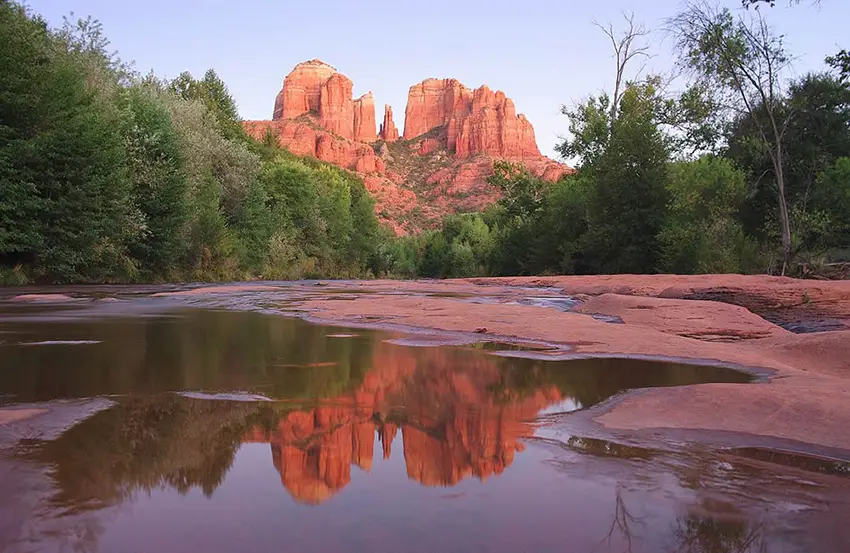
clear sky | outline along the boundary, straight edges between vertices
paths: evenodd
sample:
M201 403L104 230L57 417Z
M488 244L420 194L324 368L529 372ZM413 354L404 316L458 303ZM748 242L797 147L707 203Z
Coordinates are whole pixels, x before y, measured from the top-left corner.
M29 0L27 4L54 25L61 24L63 14L91 15L102 22L113 47L124 60L133 60L142 74L152 70L160 77L174 77L186 69L198 77L208 68L214 68L226 82L245 119L270 119L274 100L285 75L299 62L319 57L353 80L355 97L370 90L374 93L379 123L385 102L393 106L397 126L402 129L408 87L428 77L455 77L471 88L485 84L505 92L534 125L541 152L554 157L553 147L567 129L567 118L559 114L559 108L610 86L613 70L609 43L592 21L620 23L622 11L632 12L651 29L656 29L681 6L680 0L518 0L509 2L498 0L363 0L356 2L337 0ZM801 74L820 67L825 56L850 45L850 0L823 0L818 7L805 0L798 6L786 7L787 1L777 0L780 6L766 10L770 21L785 37L790 51L796 55L795 72ZM656 66L666 69L670 64L669 46L660 33L653 37ZM717 0L730 7L740 8L740 0Z

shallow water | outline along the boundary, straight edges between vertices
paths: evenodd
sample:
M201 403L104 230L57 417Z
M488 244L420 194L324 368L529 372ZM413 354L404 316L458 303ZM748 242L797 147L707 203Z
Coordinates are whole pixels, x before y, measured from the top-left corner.
M748 382L751 376L725 368L621 359L554 360L502 357L490 353L502 350L547 354L544 346L490 342L449 347L387 331L328 327L250 310L276 306L277 297L232 299L241 310L227 310L227 298L211 303L145 298L67 306L0 304L0 405L4 409L31 409L38 415L0 427L0 551L433 551L772 552L849 550L850 482L841 463L828 470L745 449L725 452L689 443L612 440L586 424L572 424L574 414L630 389L712 382Z

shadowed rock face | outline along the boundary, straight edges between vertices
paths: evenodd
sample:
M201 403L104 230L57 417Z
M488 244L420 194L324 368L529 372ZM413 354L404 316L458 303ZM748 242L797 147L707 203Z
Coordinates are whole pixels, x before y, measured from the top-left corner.
M405 115L404 141L400 142L391 107L386 105L380 131L376 132L374 99L371 92L352 100L353 81L322 61L312 60L297 65L287 76L276 98L272 121L245 121L246 132L260 140L270 132L279 144L297 155L307 155L355 171L364 177L364 184L376 200L376 213L400 235L437 225L445 215L459 210L482 209L499 198L499 192L486 181L493 172L493 160L505 159L521 163L536 176L553 183L573 169L540 154L531 123L521 114L517 115L513 102L501 91L492 91L486 86L471 90L455 79L428 79L410 88ZM378 155L372 145L377 140L397 146Z

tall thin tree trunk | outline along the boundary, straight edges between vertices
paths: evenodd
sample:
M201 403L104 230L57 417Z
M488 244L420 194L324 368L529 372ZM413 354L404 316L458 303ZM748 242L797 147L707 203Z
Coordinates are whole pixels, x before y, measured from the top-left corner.
M790 224L790 218L786 199L783 162L784 162L781 140L777 140L777 145L774 160L774 166L776 174L779 198L781 235L783 248L783 265L781 275L785 276L786 272L790 267L792 259L792 238Z

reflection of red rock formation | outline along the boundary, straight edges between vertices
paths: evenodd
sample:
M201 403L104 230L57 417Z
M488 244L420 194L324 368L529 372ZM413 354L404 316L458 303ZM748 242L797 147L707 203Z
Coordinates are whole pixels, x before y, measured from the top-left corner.
M529 423L541 409L560 399L557 389L544 389L525 397L517 397L508 393L497 398L492 390L499 379L499 368L494 360L448 350L419 350L415 352L392 346L382 346L376 354L374 367L358 389L311 410L286 413L270 433L257 428L244 438L247 442L271 442L274 463L287 490L299 501L317 503L326 500L351 482L351 464L368 471L372 465L376 435L382 445L383 458L388 459L398 427L387 419L400 422L407 473L410 478L428 486L451 486L471 475L481 479L501 472L512 463L516 452L524 450L520 439L533 435L533 428Z

